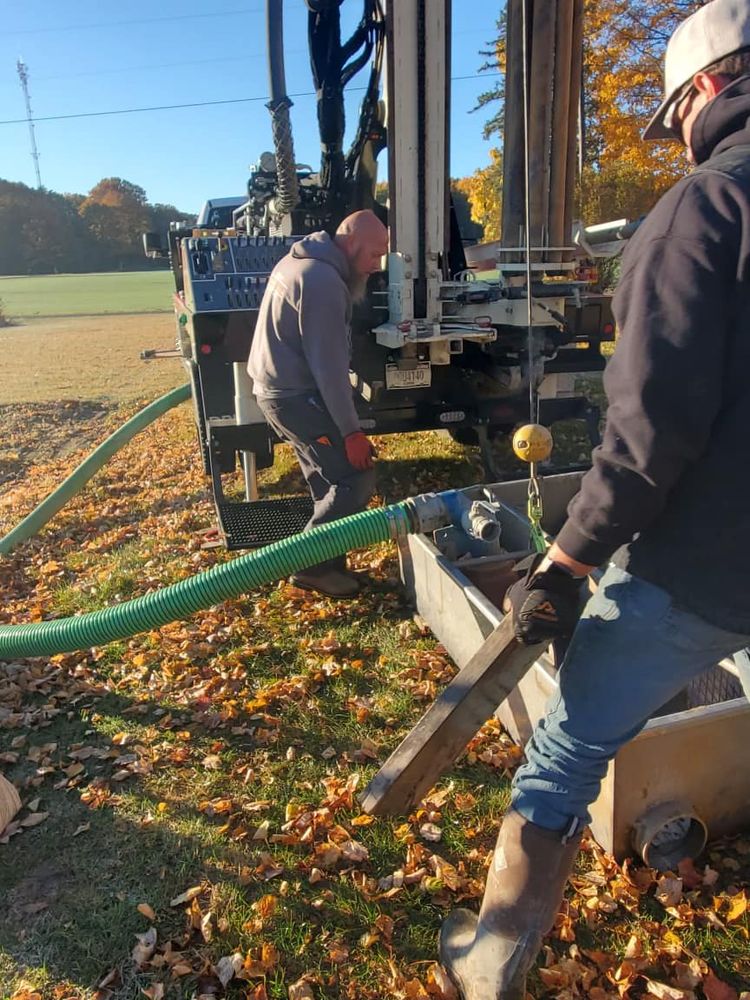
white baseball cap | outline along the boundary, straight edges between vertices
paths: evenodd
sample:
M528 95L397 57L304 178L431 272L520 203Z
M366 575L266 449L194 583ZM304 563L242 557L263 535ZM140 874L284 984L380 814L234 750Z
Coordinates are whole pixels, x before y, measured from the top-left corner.
M643 133L643 139L673 139L674 135L670 128L675 107L685 88L694 75L714 62L750 45L750 0L710 0L676 28L667 45L664 70L664 99Z

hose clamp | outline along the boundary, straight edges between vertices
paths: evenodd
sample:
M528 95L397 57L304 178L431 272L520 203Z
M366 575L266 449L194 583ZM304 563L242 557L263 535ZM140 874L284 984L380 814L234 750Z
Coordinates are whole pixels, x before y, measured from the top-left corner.
M403 505L395 505L384 508L384 513L388 522L390 538L394 541L409 535L413 529L408 509Z

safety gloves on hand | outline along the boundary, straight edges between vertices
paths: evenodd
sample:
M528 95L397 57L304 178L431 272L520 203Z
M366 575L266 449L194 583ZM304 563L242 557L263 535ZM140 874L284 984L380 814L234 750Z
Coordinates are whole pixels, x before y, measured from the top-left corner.
M504 601L504 610L511 614L516 639L525 646L571 636L580 613L581 587L584 578L575 578L559 564L547 562L543 565L544 555L536 554L526 558L517 565L516 570L525 571L525 575L508 589Z
M344 439L346 454L349 463L357 470L362 471L373 468L373 459L376 454L375 448L365 434L360 430L347 435Z

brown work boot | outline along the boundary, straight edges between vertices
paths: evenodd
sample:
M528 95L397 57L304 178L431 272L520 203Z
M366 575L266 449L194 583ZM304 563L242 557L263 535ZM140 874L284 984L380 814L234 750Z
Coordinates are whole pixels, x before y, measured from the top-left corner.
M344 598L356 596L360 589L360 584L354 575L345 570L333 568L322 570L311 568L306 570L302 570L290 576L290 582L295 586L305 590L318 592L331 597Z
M511 809L504 818L487 878L485 892L479 916L467 909L454 910L443 923L439 938L440 961L457 987L463 1000L525 1000L526 977L540 949L543 936L552 926L560 904L564 887L578 850L580 834L565 840L562 834L546 830L528 821Z

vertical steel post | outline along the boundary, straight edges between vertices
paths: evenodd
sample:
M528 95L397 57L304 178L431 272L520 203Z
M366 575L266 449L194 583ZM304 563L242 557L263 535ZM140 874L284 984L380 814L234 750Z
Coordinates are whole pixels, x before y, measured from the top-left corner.
M554 58L554 88L552 110L550 191L549 206L549 244L553 247L568 245L571 239L570 227L565 230L565 216L570 138L570 118L569 113L571 94L572 48L574 0L558 0ZM552 252L549 256L551 261L558 262L562 260L561 252Z
M584 0L574 0L571 48L571 67L568 130L568 142L564 205L565 209L564 222L564 231L566 235L566 242L571 239L575 194L575 184L578 171L579 158L577 154L579 141L583 141L582 131L579 127L579 114L581 103L582 89ZM571 255L567 254L564 259L570 259Z
M524 182L523 99L523 57L521 0L508 0L506 17L504 130L503 149L503 174L501 240L502 245L510 247L520 246L524 222ZM504 254L501 259L511 262L511 255Z
M530 63L529 138L530 147L529 168L530 224L530 246L542 247L549 244L550 154L552 126L552 111L556 3L551 0L538 0L533 5ZM532 254L532 261L538 262L543 259L543 254Z

